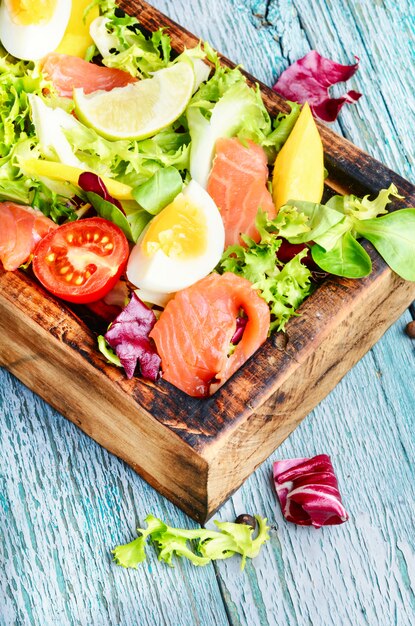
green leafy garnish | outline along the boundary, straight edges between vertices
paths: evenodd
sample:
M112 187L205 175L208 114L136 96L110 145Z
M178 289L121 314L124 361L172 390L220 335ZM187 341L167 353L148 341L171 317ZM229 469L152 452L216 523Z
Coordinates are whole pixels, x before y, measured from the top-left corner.
M346 232L337 242L335 246L327 251L318 244L312 245L312 258L317 265L326 272L340 276L351 278L361 278L370 274L372 267L372 263L368 254L358 241L354 238L350 232Z
M358 234L369 240L392 269L399 275L406 280L415 281L415 208L406 208L375 219L369 219L355 223L355 228Z
M204 566L214 560L229 558L237 554L241 554L241 571L245 568L246 558L253 558L257 556L263 543L269 539L267 520L255 515L258 525L258 535L253 539L253 529L245 524L214 521L219 530L202 529L184 529L171 527L152 515L148 515L144 521L148 524L146 529L138 528L139 537L127 544L118 546L112 551L116 564L123 567L136 569L138 565L146 559L145 549L146 541L150 538L158 553L158 559L172 566L174 557L185 557L197 566Z
M168 167L157 170L151 178L137 187L133 189L132 194L134 198L140 206L152 215L156 215L165 207L172 202L182 189L183 183L180 173L173 167Z
M43 87L50 87L38 73L33 63L24 61L12 62L0 46L0 201L7 200L29 205L38 208L46 215L57 221L76 218L75 209L68 198L60 193L49 188L41 181L34 180L23 172L19 165L19 158L30 158L36 155L38 140L36 136L30 113L29 94L41 95Z
M114 2L101 2L94 2L99 5L101 13L105 19L92 32L96 47L103 58L102 63L108 67L121 69L141 78L149 78L153 72L166 67L170 60L171 47L170 38L161 28L150 34L144 33L137 19L120 11Z
M122 367L121 361L114 351L110 347L106 341L104 335L99 335L97 338L98 347L100 351L107 360L110 363L118 367Z
M259 211L256 220L256 225L261 237L259 244L243 234L242 239L246 245L236 245L228 247L225 251L217 269L220 273L229 271L245 278L253 283L253 288L258 290L259 294L267 303L271 312L270 333L275 329L283 330L288 320L296 314L296 310L304 300L312 292L311 272L301 261L307 254L307 250L303 250L284 265L278 259L278 251L282 243L281 234L289 232L295 235L303 232L305 224L303 218L296 212L286 212L283 216L279 215L275 220L268 220L266 214Z
M371 259L357 239L362 238L369 240L392 269L405 280L415 280L415 209L411 208L398 210L388 214L386 206L394 198L402 198L392 183L389 188L381 190L375 200L369 200L368 196L361 198L351 195L342 196L334 195L325 205L291 200L286 206L282 207L276 219L281 223L280 233L291 243L310 243L313 261L327 273L350 278L360 278L370 274L372 267Z

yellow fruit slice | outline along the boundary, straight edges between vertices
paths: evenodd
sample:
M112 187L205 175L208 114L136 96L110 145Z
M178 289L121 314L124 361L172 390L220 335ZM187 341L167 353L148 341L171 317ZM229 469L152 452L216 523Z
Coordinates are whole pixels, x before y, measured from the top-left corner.
M273 173L273 199L277 210L289 200L301 200L315 202L320 202L322 197L324 185L324 159L322 142L308 103L305 103L293 129L275 161Z
M78 186L79 176L86 170L56 162L44 160L32 159L20 160L20 168L28 175L43 176L55 180L66 181ZM120 200L129 200L133 199L131 193L132 187L105 176L99 176L112 196Z
M99 10L98 6L92 7L88 13L84 23L83 18L85 9L90 4L90 0L73 0L69 22L62 40L58 47L55 51L59 53L66 54L83 58L88 48L93 42L92 38L89 31L90 25L95 18L99 16Z
M101 135L109 139L143 139L153 135L175 121L184 111L192 94L195 78L191 64L183 61L155 73L152 78L143 80L120 88L115 88L110 91L97 91L85 96L83 89L74 89L73 95L78 118Z

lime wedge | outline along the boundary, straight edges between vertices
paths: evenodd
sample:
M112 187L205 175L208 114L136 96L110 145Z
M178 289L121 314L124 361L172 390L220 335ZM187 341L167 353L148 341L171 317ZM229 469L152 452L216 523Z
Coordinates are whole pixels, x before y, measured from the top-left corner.
M112 140L123 139L143 139L153 135L175 121L184 111L191 97L195 78L192 66L186 62L179 62L172 66L158 71L151 78L107 91L97 91L85 96L83 89L74 89L73 94L77 116L82 122L91 127L102 136Z

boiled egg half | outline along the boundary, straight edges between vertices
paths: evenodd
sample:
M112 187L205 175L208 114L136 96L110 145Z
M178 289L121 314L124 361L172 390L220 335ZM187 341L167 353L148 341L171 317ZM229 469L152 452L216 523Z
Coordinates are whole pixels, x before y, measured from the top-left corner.
M71 12L71 0L39 0L35 2L28 0L3 0L0 5L0 40L5 49L12 55L20 59L37 61L57 47L64 35Z
M138 288L153 292L167 294L181 290L193 284L211 272L219 261L223 252L225 235L223 222L218 209L209 194L195 181L191 181L180 194L151 221L132 250L127 267L127 276L129 281Z

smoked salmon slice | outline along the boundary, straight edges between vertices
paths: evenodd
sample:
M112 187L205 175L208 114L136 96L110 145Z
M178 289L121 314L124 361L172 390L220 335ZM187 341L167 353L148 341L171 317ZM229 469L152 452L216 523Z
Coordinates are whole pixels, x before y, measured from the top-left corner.
M269 174L266 155L262 147L249 140L245 146L236 138L221 138L216 143L216 154L208 181L207 190L220 210L225 228L225 247L242 243L240 236L242 232L258 242L260 237L255 225L255 219L259 208L266 212L270 220L276 216L276 212L272 197L267 187L267 182Z
M3 264L4 269L13 271L28 261L36 245L49 231L58 227L54 222L45 216L39 211L30 207L20 205L10 202L4 202L0 204L0 260Z
M270 322L270 314L268 306L253 288L249 281L232 273L212 274L176 294L169 302L149 336L155 341L162 363L163 378L193 397L206 397L227 381L235 372L260 346L267 338ZM241 309L248 319L241 339L231 355L231 341L234 335Z
M88 94L98 90L109 91L116 87L123 87L138 80L128 73L116 68L110 68L90 63L79 57L56 53L49 53L42 61L42 69L44 73L51 81L61 96L72 97L73 88L83 88L84 93Z

